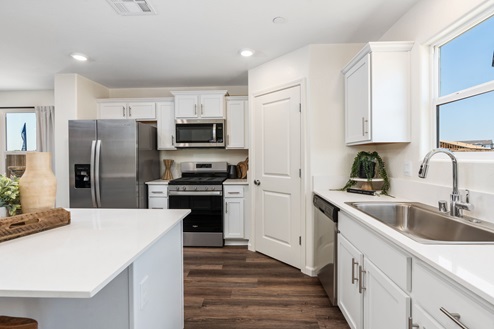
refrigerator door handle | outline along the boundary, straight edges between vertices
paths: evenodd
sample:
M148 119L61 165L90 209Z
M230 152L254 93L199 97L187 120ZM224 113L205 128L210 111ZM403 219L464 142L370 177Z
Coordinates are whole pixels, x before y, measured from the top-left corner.
M95 187L96 205L99 209L101 207L101 203L100 182L100 165L101 145L101 140L97 140L96 142L95 161L94 165L95 169Z
M98 208L96 201L96 197L95 170L95 158L96 144L96 140L93 140L91 146L91 150L90 171L90 176L91 192L92 204L94 208Z

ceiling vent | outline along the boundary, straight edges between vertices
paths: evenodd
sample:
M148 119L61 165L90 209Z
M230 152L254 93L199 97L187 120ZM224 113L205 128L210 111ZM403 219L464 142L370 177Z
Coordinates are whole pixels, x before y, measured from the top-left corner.
M156 15L156 12L149 3L148 1L144 0L107 0L117 13L124 16L147 15Z

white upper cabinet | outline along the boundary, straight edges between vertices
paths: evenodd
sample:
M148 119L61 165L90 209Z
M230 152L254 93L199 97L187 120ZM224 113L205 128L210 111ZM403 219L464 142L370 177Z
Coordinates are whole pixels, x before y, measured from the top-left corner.
M155 102L133 101L132 102L126 101L104 100L100 100L98 108L98 119L125 119L148 120L157 120L156 111L156 106Z
M158 147L159 150L176 150L174 145L175 141L175 126L174 101L164 101L156 103L157 109L157 121Z
M172 93L175 97L175 119L217 118L224 118L225 116L224 109L226 90L213 90L211 91L173 91Z
M410 51L414 42L373 42L366 45L350 62L343 70L345 81L345 140L347 145L353 145L375 143L389 143L410 142Z
M226 149L248 149L248 96L235 96L233 97L227 97L226 104L226 129L227 133L226 138Z

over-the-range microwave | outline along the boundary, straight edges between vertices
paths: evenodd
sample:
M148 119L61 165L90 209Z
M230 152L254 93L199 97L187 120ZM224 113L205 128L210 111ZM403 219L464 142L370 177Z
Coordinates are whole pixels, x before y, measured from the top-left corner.
M224 130L225 124L225 120L221 119L208 120L204 119L177 119L175 123L176 124L175 147L180 148L198 148L202 147L217 148L224 148L225 146Z

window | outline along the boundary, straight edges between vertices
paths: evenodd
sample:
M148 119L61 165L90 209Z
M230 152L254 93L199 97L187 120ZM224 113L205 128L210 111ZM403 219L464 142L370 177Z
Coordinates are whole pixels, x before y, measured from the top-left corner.
M446 148L458 152L494 152L494 131L493 127L494 117L494 37L494 15L453 38L435 46L437 69L438 85L437 96L434 103L436 111L437 125L437 146Z
M6 152L17 151L32 151L36 150L36 114L33 112L9 112L5 114L6 138Z
M37 149L36 130L36 115L33 108L2 108L0 111L0 133L2 138L0 138L0 173L10 174L8 166L17 166L24 163L24 153L27 151L34 151Z

